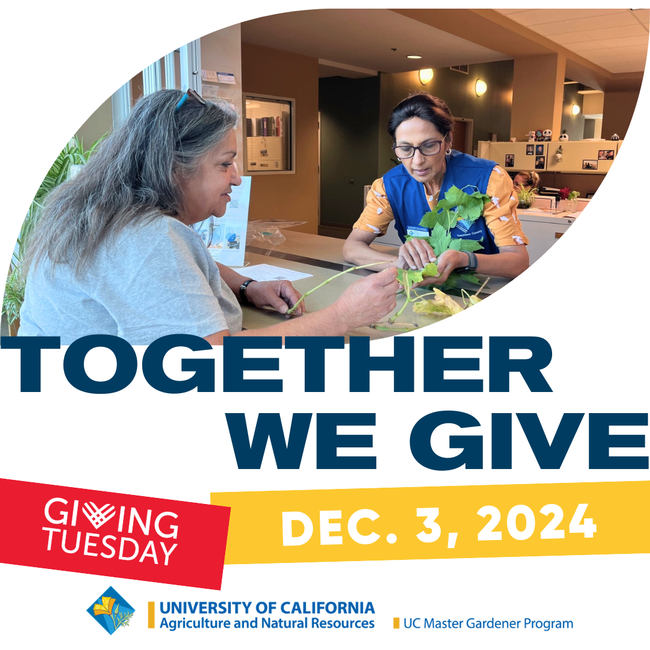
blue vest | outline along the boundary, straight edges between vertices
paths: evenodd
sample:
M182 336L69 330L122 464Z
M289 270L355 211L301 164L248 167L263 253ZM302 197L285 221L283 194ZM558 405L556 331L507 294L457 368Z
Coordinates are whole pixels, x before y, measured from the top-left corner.
M424 214L431 210L426 199L424 185L413 178L401 163L383 176L384 187L395 218L395 226L401 240L405 241L408 226L418 226ZM463 190L470 195L478 189L482 193L486 193L489 179L496 163L492 161L478 158L452 150L451 154L446 156L446 170L440 193L441 199L453 185ZM499 252L492 235L483 217L481 217L471 224L461 222L450 231L453 238L480 240L483 246L481 253L494 254Z

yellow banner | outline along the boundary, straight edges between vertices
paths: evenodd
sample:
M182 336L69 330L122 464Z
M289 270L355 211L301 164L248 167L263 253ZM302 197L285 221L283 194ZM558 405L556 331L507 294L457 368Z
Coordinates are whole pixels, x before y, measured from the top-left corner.
M650 500L650 481L633 482L356 489L212 493L211 504L232 507L225 564L241 564L456 558L649 553L650 549L650 518L647 513Z

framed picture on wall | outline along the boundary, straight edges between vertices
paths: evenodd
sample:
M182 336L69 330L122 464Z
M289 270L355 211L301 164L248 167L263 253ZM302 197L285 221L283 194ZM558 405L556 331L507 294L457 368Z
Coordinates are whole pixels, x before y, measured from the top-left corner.
M582 169L585 170L589 170L593 171L598 169L598 161L596 160L583 160L582 163Z
M614 160L615 151L613 150L599 150L598 153L598 160Z
M535 169L539 169L543 170L545 167L545 156L536 156L535 161Z
M515 158L514 154L506 154L505 157L505 165L503 165L507 168L511 168L515 166L514 165Z
M540 144L536 145L535 146L535 155L538 156L543 156L544 154L544 145Z
M535 145L530 144L526 146L526 155L534 155L534 151Z

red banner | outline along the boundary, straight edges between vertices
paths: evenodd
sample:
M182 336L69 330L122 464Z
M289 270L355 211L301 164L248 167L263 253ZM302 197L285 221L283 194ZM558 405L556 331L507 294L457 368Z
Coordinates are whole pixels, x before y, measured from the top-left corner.
M2 527L0 538L0 562L4 563L220 590L221 585L230 510L225 507L10 480L0 479L0 520Z

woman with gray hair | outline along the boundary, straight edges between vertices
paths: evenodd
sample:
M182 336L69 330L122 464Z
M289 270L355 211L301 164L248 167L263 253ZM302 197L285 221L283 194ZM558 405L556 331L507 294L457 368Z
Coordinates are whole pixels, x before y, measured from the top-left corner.
M240 302L285 313L301 296L287 281L256 282L214 261L199 235L190 226L213 216L220 217L225 213L232 186L242 183L235 163L237 112L228 104L207 102L193 91L162 90L140 99L126 122L108 138L78 175L52 192L28 245L26 267L29 271L19 336L60 336L64 345L88 334L118 335L134 345L147 344L162 336L179 333L198 335L217 346L228 335L341 335L354 328L377 321L395 307L396 269L360 280L348 288L334 304L324 309L259 330L243 331ZM301 315L301 304L294 312Z

